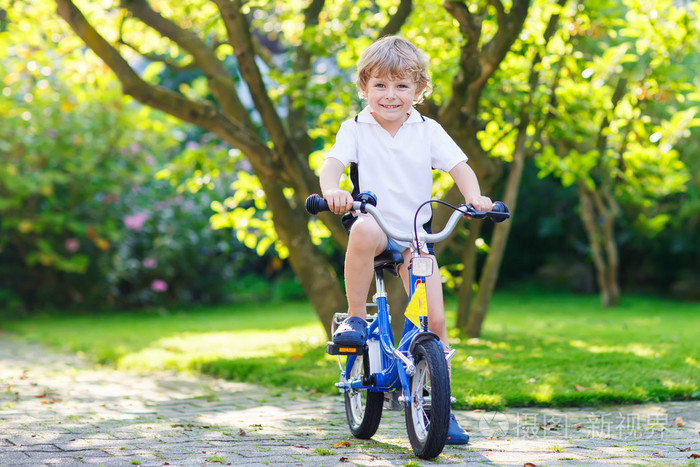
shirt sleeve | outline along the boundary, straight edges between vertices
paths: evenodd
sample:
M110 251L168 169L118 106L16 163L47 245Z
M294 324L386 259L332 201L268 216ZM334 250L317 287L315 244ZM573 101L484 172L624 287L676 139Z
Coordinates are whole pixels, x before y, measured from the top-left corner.
M358 150L356 125L354 121L348 120L342 124L337 134L335 142L326 155L326 158L331 157L339 160L346 166L353 162L357 162L357 154Z
M439 124L435 121L435 127L432 132L431 137L431 161L433 168L439 169L448 172L459 163L468 159L466 155L462 150Z

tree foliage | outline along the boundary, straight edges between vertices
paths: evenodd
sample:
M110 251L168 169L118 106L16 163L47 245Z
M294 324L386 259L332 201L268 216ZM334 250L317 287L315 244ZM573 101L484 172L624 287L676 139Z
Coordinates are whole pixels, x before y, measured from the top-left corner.
M616 305L619 299L618 271L619 259L615 229L623 210L634 213L636 228L648 236L657 233L666 227L676 206L667 202L671 196L684 191L690 175L675 148L689 136L691 127L697 126L697 91L692 82L694 75L690 61L698 53L697 42L692 40L697 14L688 9L675 7L673 2L653 3L633 1L619 2L602 1L595 4L573 2L565 30L556 43L557 51L547 58L553 71L550 75L552 94L542 132L543 149L537 160L543 176L551 173L560 178L565 186L575 184L579 193L581 217L587 233L596 270L603 306Z
M243 266L260 266L240 256L241 246L231 240L229 232L214 232L203 214L212 197L224 195L206 188L206 174L192 166L190 184L197 184L198 196L179 195L168 182L153 180L153 174L162 163L176 156L181 166L198 151L219 162L218 170L225 170L224 161L236 162L224 146L195 138L197 134L174 119L125 97L111 71L43 6L17 2L5 12L7 21L0 35L0 52L5 57L0 67L0 111L4 117L0 133L0 305L11 312L34 307L137 305L174 302L208 302L229 299L233 275ZM40 30L30 26L37 22L47 25ZM179 149L187 138L184 150Z
M619 204L645 232L659 231L669 218L665 208L674 206L672 194L683 188L687 175L675 149L697 122L693 113L697 97L683 73L697 52L697 39L692 33L697 17L696 5L684 10L665 3L657 7L635 0L583 2L570 1L484 0L471 2L426 0L288 1L189 0L184 2L35 0L36 7L53 4L75 34L117 77L125 94L146 105L199 127L209 144L188 148L157 175L190 192L210 186L225 166L239 171L230 194L211 204L213 226L233 229L239 241L261 254L272 249L290 263L324 324L335 312L345 310L345 301L332 264L335 258L326 238L343 249L347 236L336 218L328 214L311 223L302 208L305 196L318 190L316 170L340 123L361 109L352 75L361 50L383 34L401 34L416 43L430 58L435 91L419 110L439 121L469 156L487 194L501 193L515 211L524 166L534 156L541 170L579 188L582 220L588 229L594 258L607 248L596 241L607 233L596 231L603 224L613 233ZM479 222L470 224L465 245L447 246L443 253L462 265L458 326L478 336L497 277L512 223L499 224L487 244ZM436 177L436 194L459 204L458 193L445 178ZM486 257L482 271L476 269L478 252ZM435 210L436 225L446 214ZM15 6L9 13L19 15L23 6ZM614 244L608 255L616 255Z

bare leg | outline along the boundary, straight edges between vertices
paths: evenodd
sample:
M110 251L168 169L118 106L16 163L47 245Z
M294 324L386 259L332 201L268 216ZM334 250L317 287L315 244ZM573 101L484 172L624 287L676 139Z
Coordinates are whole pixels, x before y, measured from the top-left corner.
M426 294L428 310L428 327L430 331L436 333L445 347L448 345L444 307L442 286L442 282L437 262L433 255L421 254L431 258L433 262L433 273L431 277L426 278ZM404 263L401 268L400 272L405 288L408 294L409 286L408 268L411 256L409 249L404 252Z
M360 216L351 228L345 262L345 282L349 316L355 316L366 320L366 302L373 276L374 257L384 251L387 245L387 238L374 219L368 216Z

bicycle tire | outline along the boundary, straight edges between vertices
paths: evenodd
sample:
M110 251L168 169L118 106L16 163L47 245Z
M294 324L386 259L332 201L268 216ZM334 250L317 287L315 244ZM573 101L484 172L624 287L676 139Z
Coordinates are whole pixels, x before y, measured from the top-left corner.
M363 439L370 439L376 432L380 424L382 413L384 396L382 392L371 392L365 389L361 390L354 390L350 389L345 392L345 404L347 421L351 432L356 438ZM360 379L364 373L363 356L357 356L357 357L347 380Z
M405 414L408 436L415 455L423 459L430 459L438 456L442 451L446 443L449 425L450 407L450 387L448 369L443 350L437 341L430 340L417 343L413 351L413 356L416 369L409 381L409 385L411 393L411 404L406 409Z

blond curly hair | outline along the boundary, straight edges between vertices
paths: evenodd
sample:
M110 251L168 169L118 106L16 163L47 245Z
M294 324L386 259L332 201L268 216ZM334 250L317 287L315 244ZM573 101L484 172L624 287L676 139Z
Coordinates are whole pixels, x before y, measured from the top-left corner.
M424 89L415 103L420 103L423 99L432 89L431 80L428 70L428 58L414 44L403 38L395 36L385 36L370 45L363 53L358 63L358 73L356 83L362 97L367 88L368 81L373 77L387 77L391 79L408 79L417 84L417 89Z

